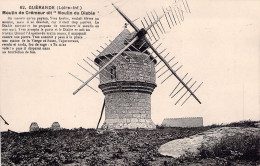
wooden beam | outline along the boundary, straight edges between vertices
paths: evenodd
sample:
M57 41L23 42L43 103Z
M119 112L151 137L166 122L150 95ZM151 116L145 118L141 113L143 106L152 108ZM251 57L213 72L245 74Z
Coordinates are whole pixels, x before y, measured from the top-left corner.
M105 106L105 98L104 100L101 112L100 116L96 129L98 129L100 122L102 118L103 113Z
M189 92L201 105L201 103L200 101L195 95L183 81L170 66L167 62L157 51L152 45L148 39L146 37L145 39L147 43L153 51L164 63L169 69L172 73L178 80Z
M122 17L133 27L136 32L140 31L139 30L139 29L126 15L116 6L112 3L112 4Z
M1 119L5 122L6 125L9 125L5 119L0 115Z
M84 83L76 90L73 92L73 96L74 95L85 86L94 78L103 70L111 63L120 55L130 46L136 41L138 40L138 36L136 36L133 40L126 45L121 51L118 52L120 53L118 53L107 63L98 71Z

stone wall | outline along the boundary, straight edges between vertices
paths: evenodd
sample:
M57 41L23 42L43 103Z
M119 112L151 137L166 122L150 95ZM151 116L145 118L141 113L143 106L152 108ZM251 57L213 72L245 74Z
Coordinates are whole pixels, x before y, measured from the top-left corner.
M115 93L107 94L105 98L106 102L105 108L106 110L105 119L105 123L103 127L108 128L155 128L155 125L152 123L151 118L151 96L150 94L134 92L118 92L120 93Z
M110 129L131 128L155 128L155 126L151 119L151 95L153 91L156 86L155 81L155 62L151 62L151 58L146 54L138 52L124 52L123 56L119 56L118 60L113 61L113 63L107 66L106 69L101 72L100 77L101 81L99 87L105 95L105 121L102 127ZM104 59L99 62L100 67L106 64L110 59ZM116 76L111 76L112 72Z
M151 61L147 54L136 52L132 52L126 51L126 53L124 53L115 60L103 70L99 76L100 76L100 84L109 83L107 82L124 81L138 81L142 82L155 83L155 63ZM109 58L103 59L99 64L100 68L106 64L111 58L110 56ZM114 78L111 74L111 68L115 68L116 77Z
M185 118L167 118L163 120L162 124L163 126L172 127L199 127L203 126L203 118L201 117L189 117Z

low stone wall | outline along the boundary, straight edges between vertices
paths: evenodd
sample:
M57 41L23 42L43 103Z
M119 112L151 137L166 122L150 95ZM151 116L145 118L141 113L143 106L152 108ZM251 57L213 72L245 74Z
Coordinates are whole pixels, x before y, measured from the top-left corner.
M167 118L163 120L162 125L162 126L171 127L199 127L203 126L203 118L201 117L189 117L185 118Z

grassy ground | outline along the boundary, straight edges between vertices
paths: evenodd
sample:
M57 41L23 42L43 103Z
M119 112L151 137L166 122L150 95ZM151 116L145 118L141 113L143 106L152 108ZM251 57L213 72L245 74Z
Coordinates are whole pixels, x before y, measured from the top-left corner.
M244 157L238 149L231 149L230 152L237 152L237 156L232 158L233 154L221 155L221 153L218 155L212 152L224 150L220 148L210 149L206 147L201 147L201 152L199 156L195 157L190 157L189 154L178 159L174 159L169 157L165 157L160 155L157 150L163 144L169 141L186 137L220 126L215 125L213 126L194 128L169 128L159 127L154 130L145 130L141 129L133 130L123 129L125 130L103 131L91 129L82 129L84 128L70 130L66 129L60 130L58 131L44 130L34 132L16 133L5 132L1 133L2 137L1 142L1 151L2 165L26 165L30 164L37 165L116 165L253 165L260 164L259 159L259 142L260 138L248 139L244 145L239 148L245 149L248 145L252 146L246 151L256 153L256 155L252 158ZM234 126L252 127L255 123L247 122L239 123ZM221 145L231 146L232 139L227 141L223 140ZM237 143L243 139L247 138L246 136L240 139L237 139ZM253 152L249 150L253 148Z

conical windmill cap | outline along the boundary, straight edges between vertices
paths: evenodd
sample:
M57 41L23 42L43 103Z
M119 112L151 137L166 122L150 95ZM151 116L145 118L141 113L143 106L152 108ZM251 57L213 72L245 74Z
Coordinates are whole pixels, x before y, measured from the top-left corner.
M118 52L122 50L125 46L125 40L130 39L132 37L132 33L127 29L124 29L108 46L95 58L95 62L99 64L100 60L100 59L104 59L105 57L103 56L108 56L109 58L109 56L117 54Z
M107 47L96 57L94 61L98 64L99 64L101 60L105 59L105 56L108 57L114 56L115 55L123 49L126 45L125 41L130 39L133 38L136 34L135 32L131 33L128 29L124 29ZM157 61L151 54L150 56L150 60L154 60L153 61L156 65Z

